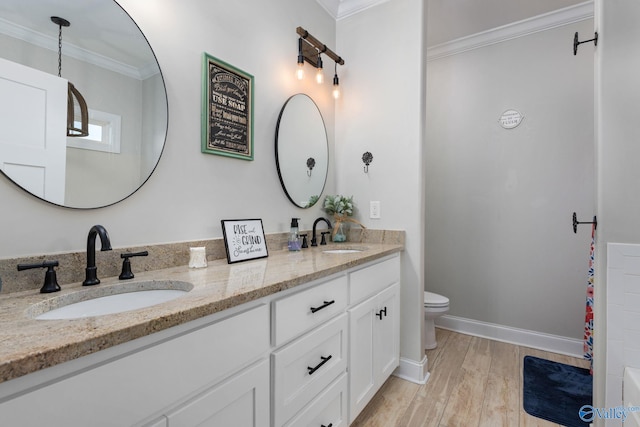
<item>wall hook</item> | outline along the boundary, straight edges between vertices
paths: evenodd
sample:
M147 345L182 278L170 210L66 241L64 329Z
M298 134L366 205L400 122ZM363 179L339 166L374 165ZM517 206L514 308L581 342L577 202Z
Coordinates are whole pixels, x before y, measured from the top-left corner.
M577 233L577 226L581 224L594 224L594 228L597 228L597 220L596 216L593 217L593 221L589 222L578 222L576 212L574 212L572 216L572 220L573 228L574 233Z
M368 173L368 168L373 159L373 155L369 152L367 150L362 156L362 160L365 165L364 168L364 172L367 173Z
M594 42L594 46L597 46L598 38L598 32L595 32L594 38L593 38L589 40L582 41L578 41L579 36L577 31L574 36L573 46L574 56L577 55L578 46L581 44L586 43L593 41Z
M308 176L311 177L312 171L316 163L314 158L312 157L311 157L307 159L306 164L308 168L307 173Z

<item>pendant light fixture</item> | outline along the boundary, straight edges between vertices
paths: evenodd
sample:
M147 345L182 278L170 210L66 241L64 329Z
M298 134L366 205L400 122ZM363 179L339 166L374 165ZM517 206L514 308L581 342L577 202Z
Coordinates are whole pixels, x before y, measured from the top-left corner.
M303 39L299 37L298 44L298 54L297 65L296 76L298 80L302 80L304 77L304 57L302 48L303 44Z
M318 51L317 64L316 83L321 84L324 82L324 78L323 65L320 51Z
M67 117L67 136L72 137L79 137L88 136L88 110L86 102L80 92L76 89L72 83L68 81ZM63 18L52 16L51 21L59 27L58 44L58 76L61 77L62 61L62 27L70 27L70 22ZM76 126L76 118L79 118L79 126Z
M323 67L322 54L325 54L335 62L335 68L333 82L333 95L336 99L340 97L339 79L337 73L337 65L344 65L344 59L331 50L324 44L310 34L302 27L297 27L296 31L299 36L298 43L297 70L296 75L299 80L302 80L304 76L303 66L305 61L316 68L316 82L321 85L324 81L324 72Z
M338 99L340 96L339 79L337 73L337 63L336 61L335 66L333 81L333 89L332 94L334 98L334 99Z

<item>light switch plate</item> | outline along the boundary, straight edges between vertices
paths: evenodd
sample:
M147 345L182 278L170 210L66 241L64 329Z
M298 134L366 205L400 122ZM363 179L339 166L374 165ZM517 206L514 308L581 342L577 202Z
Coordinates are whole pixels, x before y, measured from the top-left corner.
M381 208L380 201L370 201L370 219L379 219L381 218L380 211Z

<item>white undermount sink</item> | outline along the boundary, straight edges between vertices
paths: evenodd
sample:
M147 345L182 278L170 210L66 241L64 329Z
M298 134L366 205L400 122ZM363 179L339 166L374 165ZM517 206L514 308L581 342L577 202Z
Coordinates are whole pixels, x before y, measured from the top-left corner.
M118 284L101 288L99 284L94 288L83 289L75 293L63 295L32 305L28 312L29 316L38 320L48 320L75 319L119 313L149 307L176 299L187 294L194 287L190 283L178 281L147 281Z
M363 251L363 249L349 248L343 248L339 249L331 249L323 250L323 253L334 254L343 254L358 253Z

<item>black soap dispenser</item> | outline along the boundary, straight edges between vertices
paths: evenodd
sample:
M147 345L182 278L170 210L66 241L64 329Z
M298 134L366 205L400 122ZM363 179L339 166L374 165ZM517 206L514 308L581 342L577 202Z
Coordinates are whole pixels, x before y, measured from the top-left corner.
M300 251L301 247L300 239L298 234L299 228L298 222L299 218L292 218L290 232L288 240L288 247L289 251Z

